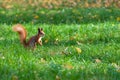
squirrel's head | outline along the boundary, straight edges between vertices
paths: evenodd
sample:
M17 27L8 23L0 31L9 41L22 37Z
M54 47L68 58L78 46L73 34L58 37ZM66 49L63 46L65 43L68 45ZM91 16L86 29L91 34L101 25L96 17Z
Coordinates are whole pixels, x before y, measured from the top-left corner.
M41 37L45 35L44 30L43 32L43 28L38 28L38 33Z

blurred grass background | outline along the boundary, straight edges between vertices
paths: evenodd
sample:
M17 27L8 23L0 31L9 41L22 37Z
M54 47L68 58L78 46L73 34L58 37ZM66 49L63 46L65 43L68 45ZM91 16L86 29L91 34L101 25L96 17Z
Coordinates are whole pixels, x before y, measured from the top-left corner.
M66 7L71 8L83 8L98 7L118 7L119 9L120 5L120 1L118 0L2 0L1 2L0 0L1 7L5 9L16 9L16 7L19 8L27 9L31 9L33 8L38 10L42 8L51 9L66 8Z
M109 20L115 20L120 21L120 8L119 10L120 5L120 1L118 0L1 0L0 3L0 23L10 23L8 24L16 23L22 23L27 22L35 24L38 23L56 24L65 23L81 23L98 22L103 22Z
M120 80L120 22L120 0L0 0L0 80L57 80ZM43 27L46 34L43 40L43 46L37 45L37 48L33 51L26 50L20 43L18 37L17 33L13 32L11 27L17 23L22 23L25 27L28 33L27 39L35 34L38 27Z

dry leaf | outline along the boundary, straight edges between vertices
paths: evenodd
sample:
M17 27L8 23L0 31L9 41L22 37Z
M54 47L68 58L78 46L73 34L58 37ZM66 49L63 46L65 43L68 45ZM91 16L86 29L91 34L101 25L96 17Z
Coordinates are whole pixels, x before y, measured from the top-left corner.
M47 39L43 42L47 43L49 40Z
M18 77L15 75L13 75L12 78L12 80L18 80Z
M111 63L113 64L111 65L115 67L117 72L120 72L120 66L115 63Z
M61 53L64 54L66 54L68 49L68 47L65 47L65 49L63 49Z
M115 68L120 69L120 66L115 63L112 63L112 64Z
M40 58L42 59L40 60L43 64L44 63L46 62L44 58Z
M70 40L74 40L74 37L72 36L71 35Z
M95 59L96 64L97 63L101 63L101 60L99 59Z
M60 78L57 74L56 76L56 80L60 80Z
M81 53L82 51L80 48L76 47L75 48L78 53Z
M33 17L36 19L38 19L40 17L37 15Z
M63 66L67 69L73 69L73 66L70 64L66 64Z
M118 18L115 20L120 21L120 17L116 17Z
M60 39L56 38L54 44L58 44L59 40Z
M120 72L120 69L118 69L117 72Z

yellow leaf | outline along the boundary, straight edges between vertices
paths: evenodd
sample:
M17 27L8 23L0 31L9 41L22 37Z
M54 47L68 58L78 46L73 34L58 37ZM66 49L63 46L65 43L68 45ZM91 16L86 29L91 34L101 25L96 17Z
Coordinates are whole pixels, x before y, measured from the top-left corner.
M60 39L56 38L54 44L58 44L59 40Z
M18 80L18 77L15 75L13 75L12 78L12 80Z
M115 63L112 63L112 66L115 67L117 72L120 72L120 66Z
M40 17L37 15L33 17L36 19L38 19Z
M57 74L56 76L56 80L60 80L60 78Z
M73 66L70 64L65 64L64 66L65 68L71 70L69 69L73 69Z
M118 69L117 72L120 72L120 69Z
M117 21L120 21L120 17L117 17Z
M75 42L79 45L80 45L83 44L78 41Z
M120 66L115 63L112 63L112 67L113 66L116 68L120 68Z
M71 35L70 40L74 40L74 37L72 36Z
M45 42L46 44L48 41L48 39L46 39Z
M43 64L44 63L46 62L44 58L40 58L42 59L40 60Z
M95 59L96 64L97 63L101 63L101 60L99 59Z
M75 48L78 53L81 53L82 51L80 48L76 47Z

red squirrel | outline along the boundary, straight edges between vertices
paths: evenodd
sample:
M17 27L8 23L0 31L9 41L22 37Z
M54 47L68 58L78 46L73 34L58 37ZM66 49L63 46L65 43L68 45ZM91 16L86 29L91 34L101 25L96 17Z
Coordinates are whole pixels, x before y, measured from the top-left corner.
M26 47L35 48L37 42L38 43L41 45L42 45L42 39L41 41L42 38L45 34L42 28L38 28L38 33L34 36L33 36L27 41L26 42L27 33L25 28L20 24L15 24L17 25L14 25L12 29L14 30L12 31L18 32L20 39L21 44L23 44L25 48Z

